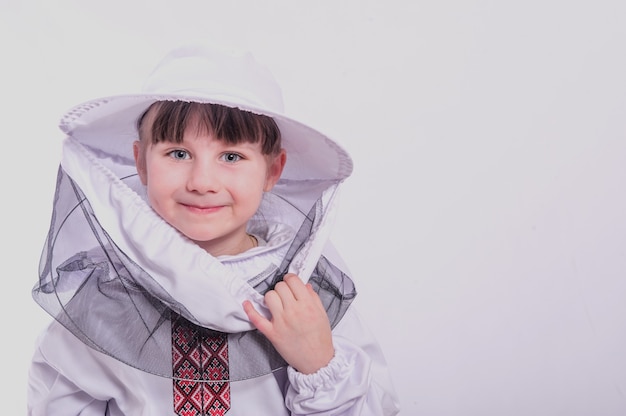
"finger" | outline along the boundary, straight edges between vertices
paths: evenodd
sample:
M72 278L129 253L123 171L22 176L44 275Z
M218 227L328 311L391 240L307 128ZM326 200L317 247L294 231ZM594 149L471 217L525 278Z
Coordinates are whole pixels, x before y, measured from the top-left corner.
M246 300L243 304L244 311L253 325L262 333L265 334L270 331L272 326L271 322L257 311L254 307L251 302Z
M297 275L293 274L289 274L284 277L285 284L287 284L291 292L296 300L302 300L307 298L310 296L309 292L306 288L305 284Z
M306 283L306 292L307 290L309 296L315 299L314 300L314 301L319 308L326 313L326 308L323 303L319 295L310 283Z
M273 316L275 316L283 311L285 306L282 297L276 287L274 290L270 290L265 294L264 299L266 304ZM280 290L283 291L283 289Z
M289 285L285 281L281 281L276 284L274 288L274 292L279 296L281 301L284 308L289 306L291 304L296 301L296 299Z

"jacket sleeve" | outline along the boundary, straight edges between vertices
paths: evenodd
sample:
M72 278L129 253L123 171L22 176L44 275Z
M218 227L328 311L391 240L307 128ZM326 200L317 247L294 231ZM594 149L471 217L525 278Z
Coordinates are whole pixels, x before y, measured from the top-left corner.
M101 416L106 414L107 402L97 400L90 396L79 388L49 364L38 347L34 355L29 372L27 396L27 416L71 416L75 415L86 416Z
M132 385L132 380L124 384L119 382L120 374L124 364L98 352L84 344L57 322L53 321L38 339L28 375L27 396L27 416L101 416L107 414L125 414L120 408L114 398L128 396L125 386ZM133 415L139 416L139 412Z
M288 369L289 384L285 399L286 405L293 415L374 416L392 416L399 412L398 399L390 377L384 357L375 339L363 324L362 324L353 305L333 331L333 340L335 348L335 356L328 365L314 374L306 375L299 373L292 368Z

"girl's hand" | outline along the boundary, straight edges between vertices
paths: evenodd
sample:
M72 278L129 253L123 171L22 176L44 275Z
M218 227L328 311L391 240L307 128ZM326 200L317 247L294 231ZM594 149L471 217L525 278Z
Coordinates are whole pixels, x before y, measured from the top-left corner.
M271 321L267 319L258 312L248 300L243 303L244 310L255 327L266 336L286 362L302 374L312 374L327 365L334 356L331 327L324 307L319 297L310 284L305 285L299 277L294 274L287 274L282 281L276 284L274 290L268 291L265 295L265 301L272 315Z

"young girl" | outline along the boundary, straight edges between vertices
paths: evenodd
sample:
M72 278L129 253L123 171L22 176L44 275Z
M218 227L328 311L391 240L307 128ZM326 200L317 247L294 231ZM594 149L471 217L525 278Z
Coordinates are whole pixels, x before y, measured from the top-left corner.
M350 305L357 292L328 240L338 185L351 174L352 163L346 152L322 133L283 115L281 93L270 73L248 54L191 46L172 51L156 68L140 94L97 99L75 107L64 116L60 127L67 133L59 172L51 225L40 266L40 279L33 292L35 300L55 318L39 339L29 377L28 415L43 415L393 415L399 411L382 353Z

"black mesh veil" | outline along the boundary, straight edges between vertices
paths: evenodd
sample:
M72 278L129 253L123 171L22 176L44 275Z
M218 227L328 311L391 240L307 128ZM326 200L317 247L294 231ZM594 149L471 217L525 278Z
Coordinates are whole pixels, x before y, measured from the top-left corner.
M33 297L45 310L83 342L93 348L140 370L164 377L172 377L171 321L191 317L187 310L156 283L148 286L140 282L154 282L146 272L119 248L99 222L83 192L64 170L59 168L54 204L50 228L42 253L39 270L39 281L33 289ZM270 343L259 331L251 331L228 334L230 362L229 381L242 380L267 374L286 365ZM353 283L345 273L322 256L319 260L309 280L322 299L333 327L339 322L356 294ZM269 268L261 279L255 280L254 288L262 294L273 287L287 272L292 261L307 240L323 205L321 198L305 214L293 207L303 219L281 263ZM201 326L191 318L192 324L197 325L197 336L209 335L212 330Z

